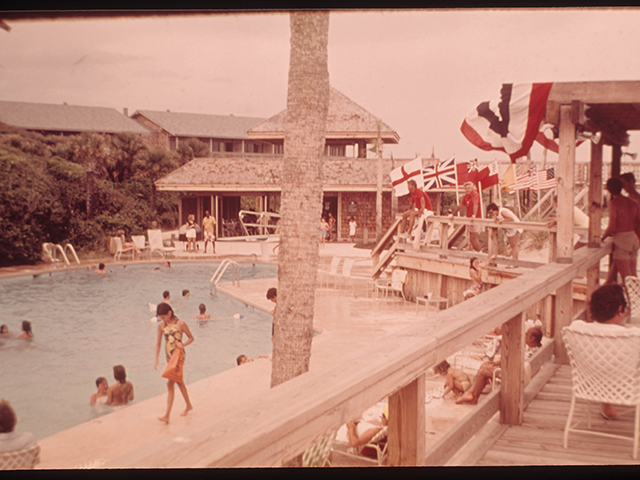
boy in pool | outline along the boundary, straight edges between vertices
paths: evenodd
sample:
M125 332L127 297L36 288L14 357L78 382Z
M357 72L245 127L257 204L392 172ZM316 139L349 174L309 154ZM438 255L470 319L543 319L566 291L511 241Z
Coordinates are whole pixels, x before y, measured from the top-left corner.
M199 312L201 312L193 317L197 319L197 321L203 322L204 321L212 320L214 318L210 315L206 313L206 305L204 304L200 304L199 307Z
M118 365L113 367L116 383L110 386L108 390L108 395L106 405L117 406L125 405L134 399L134 389L132 383L126 380L126 371L123 365Z
M95 265L87 267L89 271L93 271L98 274L102 275L107 273L107 271L104 263L99 263L97 267ZM97 268L97 270L95 270L92 269Z
M103 405L107 402L109 386L106 377L98 377L96 380L96 385L98 389L98 392L91 395L90 401L90 405Z

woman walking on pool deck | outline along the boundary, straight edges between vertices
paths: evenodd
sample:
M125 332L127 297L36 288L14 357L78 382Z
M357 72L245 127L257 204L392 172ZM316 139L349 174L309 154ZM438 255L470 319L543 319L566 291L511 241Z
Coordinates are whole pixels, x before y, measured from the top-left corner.
M158 330L154 369L158 368L158 360L162 338L163 334L165 338L165 350L167 362L169 362L174 351L177 348L182 350L182 357L181 362L183 365L185 353L184 348L195 340L187 324L175 316L172 307L166 303L160 303L157 307L156 314L162 321L158 326ZM177 383L186 404L186 408L180 415L185 416L193 407L190 401L186 386L183 381L178 381L168 380L167 384L168 392L167 409L166 414L158 419L169 424L169 419L175 394L174 384ZM184 333L189 339L185 342L181 341Z

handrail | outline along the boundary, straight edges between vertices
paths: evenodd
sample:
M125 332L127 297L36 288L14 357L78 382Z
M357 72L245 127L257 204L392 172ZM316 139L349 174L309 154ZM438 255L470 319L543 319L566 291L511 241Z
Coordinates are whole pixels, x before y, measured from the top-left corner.
M280 227L277 225L272 225L265 223L245 223L242 218L246 215L252 215L256 216L258 221L260 221L266 218L281 218L280 214L273 212L256 212L252 211L240 210L238 213L238 217L241 225L246 235L251 236L246 227L248 226L257 227L263 229L263 235L264 233L264 229L272 228L274 230ZM268 230L266 233L270 234Z
M378 400L391 395L389 440L392 447L398 442L392 421L397 421L397 398L425 374L430 367L465 347L488 331L506 322L510 323L534 304L558 290L570 286L573 278L597 263L611 251L611 241L606 241L602 248L583 248L574 253L573 264L549 263L475 297L401 330L392 332L385 337L335 360L332 364L316 371L310 371L257 396L251 396L222 415L183 428L179 434L189 442L177 444L172 437L165 437L108 463L109 468L152 468L173 467L256 466L279 465L301 453L326 433L354 418ZM503 335L503 350L506 355L513 355L513 347L509 348L509 337ZM503 371L502 386L513 383L508 369ZM423 408L424 396L420 397L421 391L418 387L415 396L418 406ZM418 420L404 417L402 421L412 431L411 422ZM416 435L424 440L423 432L418 431ZM165 455L170 447L172 455ZM423 455L418 446L417 453Z
M212 276L210 280L210 293L212 294L219 281L224 274L229 265L233 265L232 275L232 279L233 285L240 286L239 273L239 267L238 263L232 260L228 259L224 259L220 264Z
M79 263L80 265L80 261L72 244L68 243L67 243L64 248L65 252L68 248L70 250L74 257L78 265Z

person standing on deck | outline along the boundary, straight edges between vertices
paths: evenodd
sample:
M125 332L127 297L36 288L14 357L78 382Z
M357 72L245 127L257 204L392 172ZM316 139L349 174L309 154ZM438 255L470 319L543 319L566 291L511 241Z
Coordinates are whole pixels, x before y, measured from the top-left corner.
M501 223L505 220L512 222L520 222L520 219L510 210L504 207L498 207L495 203L490 203L487 207L487 216L496 220L497 223ZM518 245L521 233L523 232L523 229L510 228L505 230L505 234L512 251L512 258L517 261L519 254L519 250Z
M410 204L410 208L402 214L402 220L399 227L400 235L405 238L409 238L413 229L415 217L420 218L423 214L425 209L429 211L433 211L433 207L428 195L422 190L417 188L417 183L413 180L407 180L408 188L411 195ZM409 220L408 225L406 229L407 219Z
M613 239L613 264L610 268L605 284L617 283L617 272L621 275L623 284L625 278L630 275L636 276L637 256L640 245L637 234L640 233L640 208L636 202L621 194L622 182L619 178L609 178L606 187L612 197L609 203L609 224L602 237L602 241L611 235Z
M215 229L216 221L214 217L210 215L210 211L205 211L205 215L202 221L203 232L204 238L204 254L207 250L207 243L210 242L212 243L213 252L215 255Z
M460 204L449 217L453 218L463 206L466 208L466 217L473 221L474 218L482 218L482 213L480 207L480 197L472 182L467 182L464 184L465 194ZM479 233L482 232L482 225L467 225L467 230L469 237L469 247L476 251L481 251L481 247L479 239Z

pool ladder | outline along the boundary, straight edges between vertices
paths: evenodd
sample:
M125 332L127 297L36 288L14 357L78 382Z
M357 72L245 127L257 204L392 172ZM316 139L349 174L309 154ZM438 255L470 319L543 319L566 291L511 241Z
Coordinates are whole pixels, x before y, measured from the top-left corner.
M73 256L78 264L81 264L73 246L69 243L66 244L64 248L59 244L47 243L43 243L43 253L50 258L52 263L54 264L59 261L56 257L57 257L57 252L59 251L66 265L69 266L70 264L69 260L65 252L70 251Z
M210 293L213 294L216 287L221 278L229 266L232 265L232 279L233 285L240 286L239 277L239 267L238 263L234 261L229 259L224 259L220 264L213 275L210 280Z

